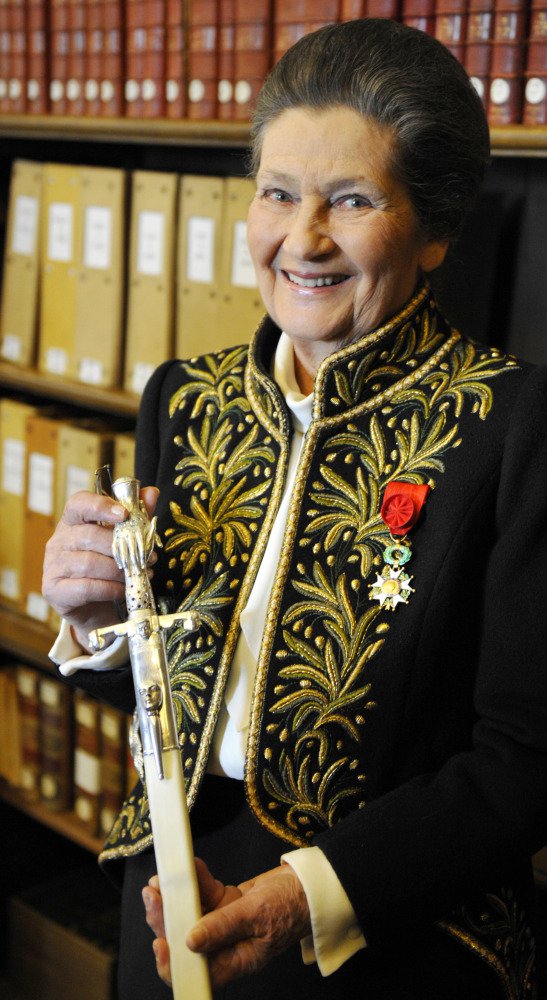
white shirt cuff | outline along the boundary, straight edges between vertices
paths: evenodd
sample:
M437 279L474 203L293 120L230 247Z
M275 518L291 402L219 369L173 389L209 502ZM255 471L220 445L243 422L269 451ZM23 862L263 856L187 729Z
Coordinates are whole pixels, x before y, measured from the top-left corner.
M58 667L61 674L67 677L82 669L88 669L98 671L114 669L123 665L128 660L128 652L127 639L122 636L117 637L111 645L93 654L83 653L81 647L74 639L69 625L66 621L62 620L59 633L52 647L49 652L49 656Z
M319 847L310 847L292 851L283 855L281 860L291 866L303 886L310 911L312 934L301 941L302 957L305 964L311 964L316 961L322 975L327 976L338 970L344 963L358 951L366 947L366 941L349 899L329 861Z

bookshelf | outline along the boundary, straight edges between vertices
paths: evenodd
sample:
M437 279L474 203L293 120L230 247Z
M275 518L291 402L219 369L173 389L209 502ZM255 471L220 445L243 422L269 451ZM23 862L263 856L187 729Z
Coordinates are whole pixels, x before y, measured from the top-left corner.
M0 118L0 247L4 236L10 165L15 158L48 159L131 168L228 175L245 173L245 154L249 138L248 125L237 123L123 119L95 119L9 115ZM504 198L504 239L513 246L515 231L519 231L519 249L532 247L535 236L540 239L547 223L533 213L537 190L544 191L547 184L547 128L508 127L492 129L492 190ZM0 361L0 393L23 395L33 402L60 402L93 413L124 418L130 424L136 419L140 397L119 389L106 390ZM53 636L50 627L0 605L0 664L15 658L52 674L56 671L47 657ZM89 835L70 812L55 813L36 802L29 802L19 791L0 781L0 818L4 808L17 813L21 827L36 822L72 844L96 855L101 847L101 841ZM499 314L507 312L506 302L497 300L498 291L490 293L494 303L484 323L493 331ZM515 256L504 263L500 280L505 286L507 269L511 270L514 287L523 285ZM536 314L543 316L546 291L536 284L534 288ZM547 895L547 862L543 855L537 883ZM514 348L511 331L505 331L502 342ZM530 215L524 227L515 219ZM468 243L476 243L476 233L471 234ZM522 289L521 298L529 298ZM467 247L461 254L466 259Z
M246 149L249 141L249 126L244 123L212 121L179 121L163 119L151 120L122 118L112 119L96 119L53 116L11 115L0 117L0 136L15 139L43 139L49 143L61 140L76 143L136 143L149 146L166 145L239 149ZM492 155L547 156L547 127L529 127L521 125L491 128Z

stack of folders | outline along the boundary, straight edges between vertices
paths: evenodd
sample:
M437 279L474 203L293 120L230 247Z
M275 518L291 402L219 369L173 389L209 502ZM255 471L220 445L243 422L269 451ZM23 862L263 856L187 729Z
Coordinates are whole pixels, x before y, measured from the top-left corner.
M107 462L112 465L114 477L133 474L134 458L134 435L123 429L116 429L113 424L77 416L49 407L38 408L19 400L6 397L0 400L0 519L4 529L0 534L0 603L47 624L56 630L59 622L41 595L41 575L45 545L61 516L68 497L80 490L94 490L94 470Z
M145 171L127 174L120 169L15 161L11 181L0 318L0 357L22 367L36 366L41 373L104 388L120 387L139 396L153 369L172 356L188 357L248 341L264 313L246 240L246 214L255 189L248 178L182 175Z

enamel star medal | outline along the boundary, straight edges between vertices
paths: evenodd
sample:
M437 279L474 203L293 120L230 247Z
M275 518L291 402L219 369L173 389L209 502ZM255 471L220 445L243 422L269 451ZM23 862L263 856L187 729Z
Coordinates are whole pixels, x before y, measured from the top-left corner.
M380 513L383 521L390 530L390 542L383 551L384 565L369 588L369 599L378 601L382 608L393 611L400 604L407 604L414 589L411 585L412 577L407 573L405 568L412 555L411 544L407 534L417 521L431 487L426 484L415 485L401 481L392 481L386 487Z

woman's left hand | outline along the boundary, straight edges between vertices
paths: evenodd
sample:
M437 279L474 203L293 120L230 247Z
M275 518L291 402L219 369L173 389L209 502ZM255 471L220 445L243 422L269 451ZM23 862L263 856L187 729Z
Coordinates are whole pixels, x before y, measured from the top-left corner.
M284 864L237 886L225 886L213 877L203 862L196 858L196 867L204 915L189 934L186 943L190 950L207 954L212 988L217 989L236 979L261 969L268 961L311 932L309 909L302 885L290 866ZM158 878L154 876L143 892L147 922L156 935L154 946L158 973L165 982L170 984L169 951L165 937L162 904Z

